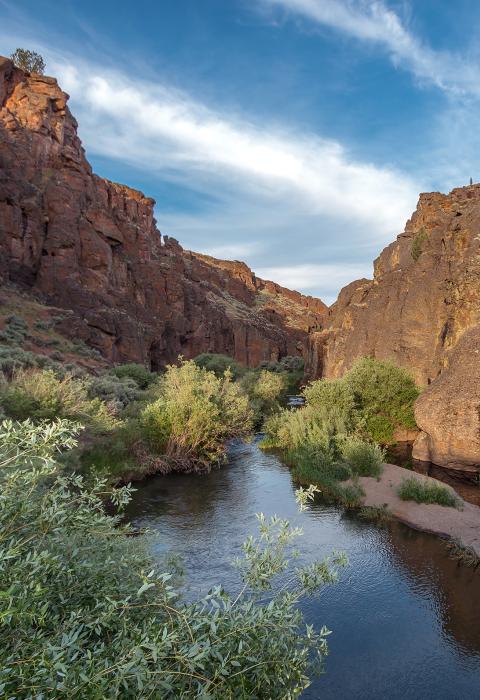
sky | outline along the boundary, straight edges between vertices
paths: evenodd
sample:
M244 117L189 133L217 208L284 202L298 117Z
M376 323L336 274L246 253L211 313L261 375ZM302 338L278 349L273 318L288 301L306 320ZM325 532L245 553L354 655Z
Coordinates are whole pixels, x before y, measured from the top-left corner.
M372 261L403 229L422 191L448 190L480 179L480 131L477 127L480 95L480 5L478 0L173 0L137 0L132 3L107 0L0 0L0 54L8 55L18 46L40 51L47 63L46 74L55 76L70 95L70 107L79 122L79 133L94 170L100 175L137 188L156 199L156 216L161 233L177 238L184 247L224 258L244 260L259 275L333 303L341 287L353 280L372 276Z

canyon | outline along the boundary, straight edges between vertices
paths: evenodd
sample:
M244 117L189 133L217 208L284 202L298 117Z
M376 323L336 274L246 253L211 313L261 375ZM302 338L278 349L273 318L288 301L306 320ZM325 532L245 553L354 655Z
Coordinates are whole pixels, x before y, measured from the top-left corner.
M154 200L131 188L105 180L93 173L77 133L77 124L68 107L68 95L61 90L54 78L22 72L4 57L0 61L0 280L29 290L47 303L76 312L58 329L69 337L80 339L100 352L110 363L132 361L143 362L156 371L181 355L189 359L203 352L225 353L250 367L288 355L306 355L309 332L317 326L327 307L321 301L258 278L244 263L221 261L184 250L175 239L160 234L153 215Z
M57 323L59 331L98 350L108 363L138 361L157 371L181 355L189 359L203 352L224 353L250 367L291 354L305 357L307 379L340 377L361 355L391 360L412 372L424 390L416 404L416 418L420 431L415 443L413 457L451 468L477 468L480 463L480 184L456 189L449 194L431 193L421 195L415 212L402 233L375 260L373 280L362 279L346 286L330 309L321 301L258 278L244 262L220 260L184 249L174 238L160 234L154 216L154 200L138 191L94 175L77 133L77 124L68 107L68 97L53 78L22 72L8 59L0 57L0 281L55 307L73 311Z
M415 442L413 457L446 467L477 470L480 458L480 184L454 189L450 194L430 193L420 195L417 209L395 242L386 247L374 263L374 278L355 281L344 288L324 319L319 330L310 335L307 371L310 377L340 377L358 357L369 356L392 361L410 371L424 390L416 403L415 414L420 433Z

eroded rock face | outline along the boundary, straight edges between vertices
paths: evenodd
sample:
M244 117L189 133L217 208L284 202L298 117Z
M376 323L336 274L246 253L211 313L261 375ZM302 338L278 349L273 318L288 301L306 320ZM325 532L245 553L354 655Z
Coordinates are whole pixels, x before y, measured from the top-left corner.
M480 326L464 333L455 348L446 358L446 367L435 381L420 396L415 405L415 415L417 423L422 431L414 444L413 457L420 460L432 462L450 468L476 467L480 465Z
M68 97L53 78L27 74L13 66L9 59L0 58L0 277L33 290L50 303L75 311L75 317L63 331L99 349L110 362L137 361L146 363L157 369L181 354L188 358L206 351L226 353L249 365L291 354L305 354L309 330L316 327L326 308L320 300L313 299L258 279L245 264L218 261L184 251L176 240L160 235L153 214L154 201L137 191L93 175L77 134L77 125L67 106Z
M428 385L438 376L444 366L446 354L456 344L463 333L480 322L480 184L454 190L448 195L434 193L421 195L416 211L397 240L386 248L374 263L374 279L353 282L342 290L336 303L331 307L319 334L312 334L309 363L310 374L331 377L341 376L359 356L371 355L383 359L390 359L412 371L420 385Z
M480 184L456 189L446 196L439 193L421 194L417 209L396 241L386 248L375 262L373 280L362 279L344 288L319 329L310 338L307 370L310 376L339 377L348 369L358 357L370 355L380 359L389 359L411 371L419 384L428 388L419 399L416 408L417 421L423 432L415 442L415 457L442 465L480 465L480 453L478 409L480 402L480 363L477 349L480 345Z

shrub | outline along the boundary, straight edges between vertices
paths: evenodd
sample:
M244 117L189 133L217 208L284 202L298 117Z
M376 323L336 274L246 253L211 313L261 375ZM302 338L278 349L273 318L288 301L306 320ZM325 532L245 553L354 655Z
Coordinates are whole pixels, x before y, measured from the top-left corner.
M132 379L140 389L145 389L151 385L157 378L157 374L149 370L143 365L135 363L129 363L125 364L119 365L110 370L111 374L120 379Z
M308 385L303 392L309 409L315 416L318 423L329 427L334 433L347 434L353 430L358 419L356 411L355 395L353 389L342 380L317 380Z
M365 521L373 523L378 526L384 526L392 520L392 515L386 504L381 506L364 506L359 509L358 516Z
M194 361L186 361L177 366L169 366L155 389L158 396L157 400L146 406L141 415L144 433L150 445L165 453L167 459L181 469L205 469L222 459L225 453L224 442L230 438L244 436L251 430L251 411L248 404L248 399L237 384L233 383L228 372L220 378L213 373L197 366Z
M77 421L98 431L110 429L114 423L104 404L98 399L89 400L85 383L81 380L67 376L60 380L52 370L37 371L31 370L17 372L10 383L1 387L0 402L6 414L16 420L23 420L29 418L35 421L63 418Z
M97 398L107 404L112 411L118 412L124 408L133 401L138 400L141 394L138 383L132 378L128 376L120 378L117 375L105 374L91 380L88 387L88 394L90 398Z
M6 320L4 328L0 333L0 341L13 345L20 345L23 343L28 332L28 326L24 319L15 315L11 315Z
M284 375L275 373L267 370L250 370L241 378L241 388L249 395L250 403L254 417L254 423L256 427L260 427L266 418L270 415L280 410L280 401L283 397L285 392L285 384Z
M265 434L265 445L279 448L285 450L293 450L305 446L323 445L328 438L329 434L328 428L319 421L315 412L309 406L298 410L294 410L284 409L279 413L267 419L264 426Z
M271 362L265 361L261 362L257 369L265 369L271 372L276 372L284 375L285 391L286 394L293 394L298 393L304 373L304 361L302 357L296 356L286 356L275 362Z
M354 474L361 476L379 477L382 471L382 465L385 459L385 452L378 445L367 442L357 437L352 436L347 438L343 443L342 452L342 456L351 467Z
M197 366L212 372L218 377L222 377L227 370L230 370L233 379L236 380L240 378L246 372L246 368L232 358L223 354L213 353L202 353L195 358L194 361Z
M415 428L414 404L419 394L419 390L410 374L405 370L388 361L381 361L366 357L357 361L342 380L353 393L359 417L364 420L366 432L374 441L384 443L392 440L395 427L399 425L408 428Z
M420 256L423 251L423 246L428 237L424 227L422 227L414 236L412 241L411 252L412 257L416 263Z
M437 504L449 507L458 507L459 501L453 492L447 487L432 480L421 481L413 476L403 480L398 490L398 494L402 500L411 500L418 503L433 504Z
M18 48L11 54L10 58L17 67L27 72L35 73L43 75L45 68L45 62L42 56L34 51L29 50L22 48Z
M219 586L203 599L184 604L167 564L157 567L151 559L144 536L132 538L130 527L119 524L119 519L105 514L101 498L107 496L103 481L88 490L79 476L60 476L55 472L54 451L72 447L73 432L64 421L48 426L16 425L6 422L0 426L0 531L0 574L2 637L0 648L0 686L5 697L122 698L210 698L214 700L261 697L276 700L298 697L327 652L325 627L318 634L305 624L297 602L336 578L336 569L346 563L341 555L289 571L288 557L294 556L293 541L299 532L285 521L259 515L260 536L248 539L238 568L245 584L240 594L231 596ZM128 488L111 494L117 506L129 500ZM279 585L279 576L288 581L288 587Z

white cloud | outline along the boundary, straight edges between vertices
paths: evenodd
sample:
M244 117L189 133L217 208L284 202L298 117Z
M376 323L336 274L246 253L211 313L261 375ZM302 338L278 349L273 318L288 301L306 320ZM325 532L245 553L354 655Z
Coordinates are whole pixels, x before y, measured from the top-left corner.
M360 40L375 43L387 50L395 64L400 65L410 71L418 78L434 84L444 90L459 93L479 95L480 90L478 65L470 63L466 58L444 51L436 51L423 42L405 27L398 15L381 0L258 0L261 5L282 7L295 14L301 15L319 24L335 29Z
M161 174L166 178L185 181L199 190L215 192L214 182L220 183L220 188L253 193L271 206L284 206L288 198L300 209L318 215L335 216L371 226L373 234L390 235L399 229L410 212L417 196L418 184L392 168L356 161L339 143L311 134L301 134L270 124L255 124L247 119L213 110L166 86L131 79L122 73L104 72L92 65L74 69L70 62L50 62L50 66L72 97L73 105L89 152L115 158Z
M308 294L314 291L319 294L325 303L330 304L336 299L337 290L355 280L363 278L372 278L372 264L343 263L341 264L304 264L288 266L271 266L261 267L255 271L258 276L264 279L273 279L280 284L288 288L301 290Z
M286 265L316 264L347 259L360 260L366 264L400 231L415 205L420 187L414 179L390 167L356 160L340 143L272 122L256 122L252 116L227 112L219 106L208 106L168 85L151 82L119 69L112 70L99 63L87 62L75 55L36 44L32 39L29 45L45 55L49 72L71 96L70 106L79 123L79 130L88 156L96 155L110 160L109 171L114 171L113 160L121 165L122 181L135 186L135 176L142 172L141 180L151 183L145 194L157 196L157 215L162 232L175 237L186 247L221 257L243 259L255 270L268 265L275 270ZM321 294L322 285L304 287L305 278L296 277L291 285L313 294ZM162 192L169 191L169 184L186 188L184 194L176 194L177 205L170 199L162 200ZM343 278L332 276L329 297L337 292L341 284L351 279L349 271ZM5 47L25 44L21 35L3 37ZM125 165L134 167L138 173L124 175Z

